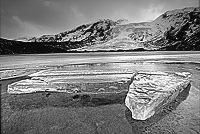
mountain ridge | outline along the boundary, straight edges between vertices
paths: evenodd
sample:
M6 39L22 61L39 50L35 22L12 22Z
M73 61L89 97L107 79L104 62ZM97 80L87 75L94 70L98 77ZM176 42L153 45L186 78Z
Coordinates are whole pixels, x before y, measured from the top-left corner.
M12 40L9 44L21 44L16 42L21 42L31 44L43 44L43 46L47 46L52 49L62 50L62 52L73 51L107 51L128 50L132 50L142 48L145 50L200 50L200 43L199 39L200 27L200 7L187 7L189 8L177 9L169 11L164 13L154 20L150 22L130 23L126 20L121 20L115 21L108 19L102 19L95 22L81 25L71 30L66 31L53 35L43 35L39 37L21 37L17 39ZM3 54L16 53L11 47L6 49L5 40L0 39L1 46L0 50L1 54ZM28 52L22 50L18 53L30 53L30 51ZM9 51L5 52L3 51L9 49ZM37 51L34 52L37 53Z

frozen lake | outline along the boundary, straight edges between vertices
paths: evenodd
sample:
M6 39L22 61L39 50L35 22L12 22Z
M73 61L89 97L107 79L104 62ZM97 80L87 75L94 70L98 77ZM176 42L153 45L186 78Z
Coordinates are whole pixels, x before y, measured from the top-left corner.
M45 74L51 76L59 75L63 76L67 76L67 80L81 80L83 77L87 80L97 80L102 81L106 79L109 80L113 80L113 77L120 79L134 72L139 71L168 71L189 72L193 74L194 84L199 90L199 86L198 82L200 74L200 52L126 52L124 53L112 52L100 53L80 53L58 54L39 54L11 55L7 56L7 55L0 56L1 61L0 66L0 74L1 78L6 78L16 76L25 75L37 72L43 70L50 70L55 74Z
M0 55L0 73L1 79L8 81L12 77L27 75L41 71L49 71L54 73L41 74L52 78L59 77L65 77L65 81L72 82L93 81L98 82L107 81L111 81L124 78L136 71L153 71L176 72L190 72L192 75L191 84L191 88L186 91L185 95L181 96L176 100L178 104L174 103L175 107L171 112L170 109L165 113L156 117L153 121L151 120L144 122L138 122L131 119L130 113L123 104L117 104L94 107L72 108L68 107L60 108L50 107L39 109L35 109L32 111L11 113L5 110L2 116L8 119L3 126L3 130L12 132L19 131L36 132L40 131L46 133L50 131L52 126L56 127L56 132L58 128L60 132L67 132L71 130L75 133L80 131L84 133L94 133L98 130L99 133L127 133L140 132L141 123L142 124L146 125L145 132L148 133L179 133L177 134L188 133L195 134L200 133L199 127L200 123L199 99L200 89L200 52L123 52L125 53L117 52L108 52L102 53L83 53L55 54L35 54L13 55ZM2 94L6 91L6 84L2 82L1 90ZM12 118L8 118L9 114L13 114ZM66 124L68 119L72 125ZM19 126L13 124L14 121L17 125L19 122ZM26 128L22 125L26 123ZM12 125L12 129L8 130ZM4 99L2 99L3 103L4 105ZM77 131L74 127L78 128ZM39 123L42 126L38 126Z
M48 54L31 54L9 55L0 55L1 62L0 65L0 69L12 69L16 68L33 67L51 66L64 65L77 64L81 64L98 63L102 65L104 63L134 63L138 62L140 63L144 61L161 61L165 60L170 61L181 61L196 62L200 62L200 52L194 52L190 51L186 52L161 52L156 52L112 52L80 53L72 53L64 54L66 53L60 54L56 53ZM122 68L123 64L121 64Z

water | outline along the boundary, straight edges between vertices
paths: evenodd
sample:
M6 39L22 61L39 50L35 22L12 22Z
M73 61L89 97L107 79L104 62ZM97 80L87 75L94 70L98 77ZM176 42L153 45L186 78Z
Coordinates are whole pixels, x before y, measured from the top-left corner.
M200 62L199 52L128 52L124 53L114 52L109 52L103 53L79 53L59 54L32 54L12 55L1 55L0 57L1 61L0 65L0 69L11 68L20 68L27 67L31 66L31 67L35 66L39 66L64 65L74 64L95 63L114 63L123 62L121 63L130 62L136 62L154 60L164 60L183 61L187 61Z
M199 99L200 87L200 52L127 52L123 53L110 52L106 53L81 53L59 54L37 54L15 55L0 55L0 75L2 79L17 76L31 74L43 70L49 70L57 73L58 76L66 76L68 80L76 80L80 82L84 79L88 81L102 81L107 80L122 79L123 77L138 71L153 71L176 72L189 72L192 74L191 87L184 91L184 93L178 97L174 103L170 104L168 108L163 112L147 121L140 122L132 119L130 113L123 104L116 104L91 107L70 108L66 107L57 107L59 108L50 107L41 109L37 109L30 111L16 112L10 120L8 119L5 125L3 123L3 129L8 132L13 130L13 132L19 131L24 132L52 132L68 132L97 133L139 133L143 131L145 133L176 133L180 134L189 133L200 133L199 127L200 123ZM5 112L5 118L9 115ZM18 125L12 125L14 124L20 124ZM56 128L53 131L52 128Z
M60 73L60 75L67 75L69 79L75 79L78 77L84 77L90 79L91 75L98 76L99 80L107 79L114 77L112 76L116 74L119 79L123 78L125 74L130 74L134 72L141 71L177 71L181 72L185 71L193 74L193 80L195 87L199 88L198 79L199 81L200 57L200 52L128 52L124 53L110 52L105 53L83 53L55 54L33 54L17 55L13 55L5 56L7 55L0 56L1 61L0 66L0 74L1 78L6 78L16 76L29 74L37 72L41 70L49 70ZM105 73L109 77L104 77Z

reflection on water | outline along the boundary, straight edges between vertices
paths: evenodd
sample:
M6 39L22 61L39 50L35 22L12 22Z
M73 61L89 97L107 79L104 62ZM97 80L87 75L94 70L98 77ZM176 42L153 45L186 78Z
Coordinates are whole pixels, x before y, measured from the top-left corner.
M162 119L167 115L169 114L178 107L178 106L182 101L186 100L186 99L189 94L190 89L191 85L189 84L186 89L183 90L177 97L177 98L170 103L168 105L164 107L162 111L149 118L148 119L143 121L144 120L140 121L142 120L136 120L132 118L132 114L130 110L127 108L125 111L125 115L127 120L132 127L132 131L138 134L143 133L145 130L146 129L157 122Z

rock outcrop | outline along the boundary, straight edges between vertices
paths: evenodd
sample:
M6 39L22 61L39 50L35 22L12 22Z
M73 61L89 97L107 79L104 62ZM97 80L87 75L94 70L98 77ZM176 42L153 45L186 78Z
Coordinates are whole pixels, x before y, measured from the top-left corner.
M132 118L138 120L145 120L149 118L155 114L160 112L164 107L177 97L179 93L183 91L190 83L189 77L190 79L191 74L186 72L180 73L174 73L154 72L139 72L134 75L132 83L130 85L128 93L125 100L125 104L132 113Z

